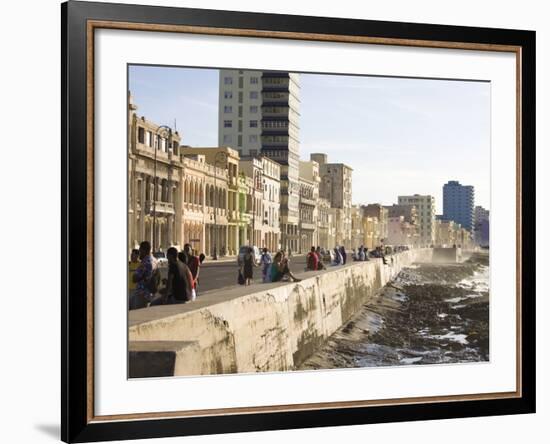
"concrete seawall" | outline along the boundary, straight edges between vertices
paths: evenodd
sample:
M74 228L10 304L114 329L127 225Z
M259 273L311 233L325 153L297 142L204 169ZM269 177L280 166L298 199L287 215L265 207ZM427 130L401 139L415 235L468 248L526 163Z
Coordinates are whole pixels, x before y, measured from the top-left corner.
M393 266L384 265L380 259L353 263L323 271L298 274L302 281L298 283L257 284L247 287L238 287L205 294L190 304L162 306L132 311L129 315L129 327L130 377L147 377L293 370L307 358L333 333L341 326L371 297L403 268L415 262L426 262L432 259L432 249L420 249L395 254Z

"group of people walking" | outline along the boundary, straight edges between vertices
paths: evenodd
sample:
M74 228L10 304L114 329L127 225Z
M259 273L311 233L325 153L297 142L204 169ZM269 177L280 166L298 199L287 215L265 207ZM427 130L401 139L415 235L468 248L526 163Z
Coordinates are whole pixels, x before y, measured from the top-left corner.
M259 263L257 265L253 248L249 247L241 260L239 257L238 267L239 265L238 283L244 285L251 285L255 267L261 267L262 275L262 282L276 282L284 280L288 280L292 282L298 282L301 280L292 274L289 265L289 258L284 250L279 250L273 258L267 248L263 248Z
M138 249L132 250L129 266L129 309L132 310L157 305L185 303L196 299L201 264L204 259L204 255L197 256L193 254L193 250L191 244L185 244L184 249L179 252L175 247L171 247L166 251L167 267L167 276L163 281L159 261L151 254L151 244L147 241L142 241Z

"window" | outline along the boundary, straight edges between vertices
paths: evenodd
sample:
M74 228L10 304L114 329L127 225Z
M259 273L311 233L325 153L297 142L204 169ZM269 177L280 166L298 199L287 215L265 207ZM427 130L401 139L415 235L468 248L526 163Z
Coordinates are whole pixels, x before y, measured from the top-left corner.
M258 136L256 135L250 135L249 138L249 142L252 143L257 143L258 139Z
M224 98L227 99L232 99L232 91L225 91L224 94Z
M224 113L232 113L232 106L224 106Z
M255 157L257 156L257 150L253 149L251 150L250 151L250 156Z
M251 120L249 126L252 128L257 128L258 126L258 121L256 120Z
M239 88L243 88L243 78L241 75L239 78Z
M253 84L258 84L258 79L259 81L258 77L251 77L250 79L250 83Z
M138 142L142 144L144 143L145 139L145 132L144 128L140 127L138 127Z
M242 135L238 135L238 146L241 147L242 147Z
M258 91L250 91L250 99L258 99Z
M232 120L224 120L224 128L231 128L232 126Z
M224 144L228 144L232 143L232 136L227 134L223 136L223 142Z
M233 84L233 80L232 77L225 77L224 80L224 84L227 85L231 85Z
M250 106L250 113L253 113L254 114L258 112L258 106Z

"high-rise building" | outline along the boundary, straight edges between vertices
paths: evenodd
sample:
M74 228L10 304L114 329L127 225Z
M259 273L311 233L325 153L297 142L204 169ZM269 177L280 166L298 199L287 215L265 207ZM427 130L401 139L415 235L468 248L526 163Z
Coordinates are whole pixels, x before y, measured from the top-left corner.
M451 220L460 224L464 228L472 233L474 222L474 186L462 185L457 181L450 181L443 186L443 220Z
M299 74L284 72L237 70L220 70L219 89L219 145L234 147L242 156L255 156L261 154L281 164L280 176L281 182L280 217L281 247L297 251L299 243L298 225L299 219L299 198L300 194L299 171Z
M432 245L435 241L435 198L430 195L422 195L414 194L416 195L402 196L398 196L398 205L414 205L416 209L416 218L419 229L420 241L421 245Z

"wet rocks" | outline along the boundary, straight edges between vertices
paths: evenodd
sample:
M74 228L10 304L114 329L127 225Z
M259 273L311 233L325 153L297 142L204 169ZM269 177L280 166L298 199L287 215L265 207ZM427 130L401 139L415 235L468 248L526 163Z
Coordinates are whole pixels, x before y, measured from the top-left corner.
M422 264L402 270L398 276L367 304L345 325L334 334L325 345L301 366L305 369L401 365L409 365L487 361L489 357L489 299L488 284L489 280L488 255L475 255L462 264Z

